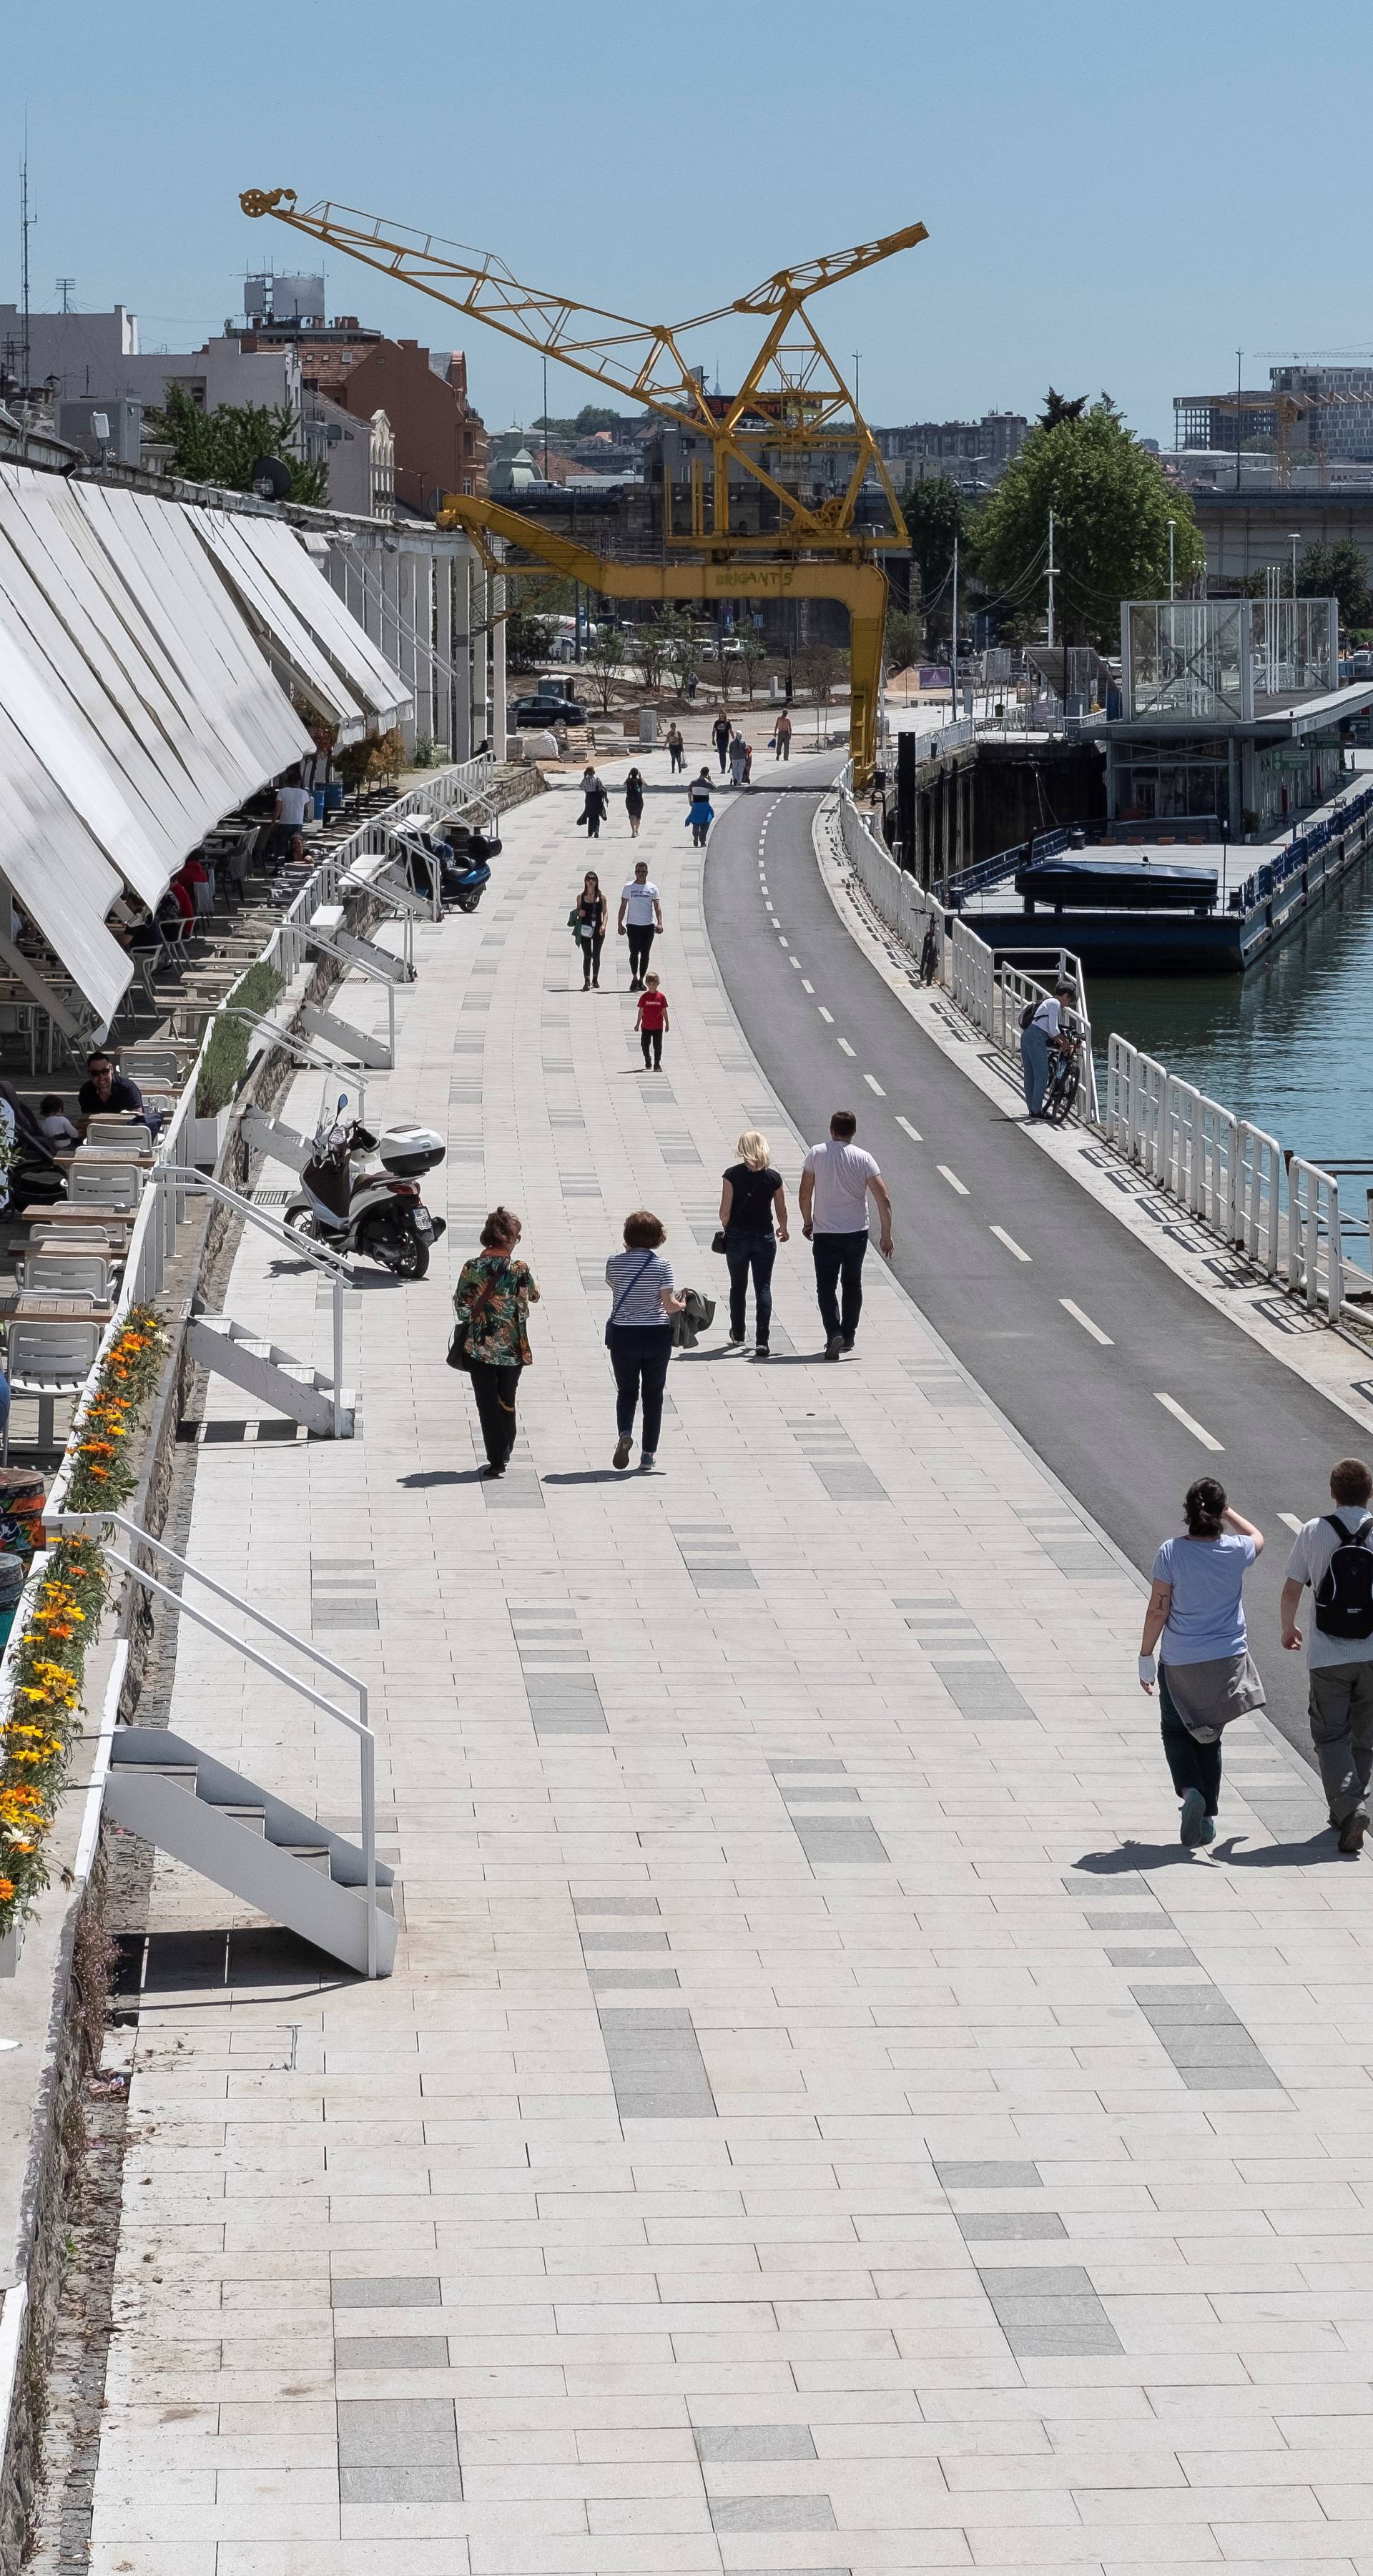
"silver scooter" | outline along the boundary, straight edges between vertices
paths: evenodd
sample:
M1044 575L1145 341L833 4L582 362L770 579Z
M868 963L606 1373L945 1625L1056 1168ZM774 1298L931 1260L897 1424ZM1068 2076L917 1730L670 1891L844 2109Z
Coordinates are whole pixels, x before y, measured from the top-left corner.
M343 1253L355 1252L374 1260L400 1278L419 1280L427 1274L432 1244L446 1232L446 1221L431 1214L423 1204L419 1177L445 1160L446 1146L436 1131L415 1127L393 1127L377 1137L357 1122L343 1119L347 1096L341 1094L331 1117L325 1112L316 1130L311 1158L302 1169L300 1189L287 1201L284 1224Z

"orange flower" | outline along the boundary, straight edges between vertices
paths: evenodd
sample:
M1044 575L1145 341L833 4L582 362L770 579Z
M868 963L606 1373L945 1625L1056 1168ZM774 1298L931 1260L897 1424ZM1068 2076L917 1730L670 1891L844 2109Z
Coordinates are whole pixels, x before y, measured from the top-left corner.
M14 1883L4 1876L0 1876L0 1902L6 1902L13 1898L15 1891Z

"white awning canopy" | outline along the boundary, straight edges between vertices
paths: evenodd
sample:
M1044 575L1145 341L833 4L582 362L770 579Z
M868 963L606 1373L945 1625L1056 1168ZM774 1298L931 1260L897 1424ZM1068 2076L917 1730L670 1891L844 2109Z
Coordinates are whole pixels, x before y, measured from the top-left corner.
M365 733L370 714L340 676L287 595L272 578L247 534L253 521L197 507L190 512L197 532L275 661L281 664L298 690L337 731L340 744L358 740ZM316 581L322 579L302 554L303 569Z
M244 542L279 591L290 602L375 723L388 727L413 714L413 697L399 672L385 659L312 560L293 531L282 522L246 516L234 523Z

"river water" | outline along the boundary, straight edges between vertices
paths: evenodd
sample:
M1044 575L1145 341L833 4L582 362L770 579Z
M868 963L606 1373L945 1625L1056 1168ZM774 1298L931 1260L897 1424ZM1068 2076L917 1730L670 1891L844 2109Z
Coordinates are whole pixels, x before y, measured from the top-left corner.
M1320 1165L1373 1158L1373 1104L1370 1100L1370 1065L1373 1061L1373 853L1344 879L1310 920L1280 943L1270 960L1242 976L1117 979L1089 977L1086 994L1103 1078L1106 1039L1116 1032L1222 1104L1275 1136L1283 1146Z

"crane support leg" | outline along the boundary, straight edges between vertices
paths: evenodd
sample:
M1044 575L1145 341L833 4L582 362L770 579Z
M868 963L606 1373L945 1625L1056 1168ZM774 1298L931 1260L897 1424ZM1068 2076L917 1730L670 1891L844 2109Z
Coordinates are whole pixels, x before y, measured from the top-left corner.
M693 600L708 603L740 599L835 599L848 608L850 619L850 746L856 788L869 787L876 762L878 703L888 586L885 574L875 563L795 560L775 563L751 558L728 562L631 564L602 556L498 504L470 496L447 496L438 524L462 527L485 554L490 538L512 545L604 596L654 601ZM522 568L490 556L508 576Z

